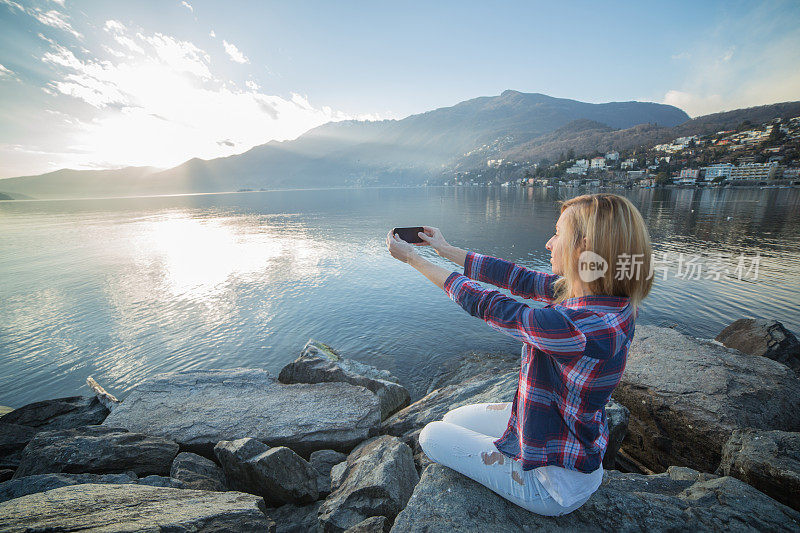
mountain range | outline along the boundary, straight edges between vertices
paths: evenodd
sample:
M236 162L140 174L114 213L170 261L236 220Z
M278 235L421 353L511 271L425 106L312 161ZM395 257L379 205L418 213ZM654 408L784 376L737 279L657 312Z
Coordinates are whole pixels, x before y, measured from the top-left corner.
M642 102L587 103L539 94L508 90L497 96L476 98L400 120L331 122L310 130L295 140L262 144L241 154L208 160L192 159L166 171L149 167L130 167L114 170L61 170L45 174L0 180L0 191L15 196L22 194L37 198L68 197L95 197L233 191L245 189L321 187L363 185L417 185L427 181L436 182L453 170L484 167L488 156L523 162L534 162L572 149L577 153L626 148L665 141L681 135L703 134L736 126L744 120L759 123L774 118L800 115L800 101L733 111L692 119L683 111L670 105Z

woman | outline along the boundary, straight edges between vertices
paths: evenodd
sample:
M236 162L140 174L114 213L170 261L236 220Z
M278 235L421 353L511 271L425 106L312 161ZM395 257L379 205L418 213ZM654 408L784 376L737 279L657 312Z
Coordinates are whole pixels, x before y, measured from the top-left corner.
M440 255L464 267L464 275L448 271L421 258L413 247L390 233L386 243L392 256L413 266L472 315L481 318L494 328L524 342L517 391L512 403L466 405L447 412L442 421L431 422L421 431L418 442L428 457L478 481L510 501L536 513L553 516L569 513L583 504L602 483L602 460L609 440L604 407L622 376L640 302L648 295L652 282L650 238L641 214L626 198L611 194L582 195L563 202L554 237L547 242L554 274L541 273L506 261L450 246L437 228L427 227L418 235ZM486 290L469 278L507 289L514 295L547 303L543 308L532 308L494 290Z

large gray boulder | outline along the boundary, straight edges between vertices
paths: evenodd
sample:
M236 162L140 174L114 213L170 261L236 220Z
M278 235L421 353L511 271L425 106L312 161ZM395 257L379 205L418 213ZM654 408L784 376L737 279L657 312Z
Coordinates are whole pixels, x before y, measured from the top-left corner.
M169 475L170 466L178 451L178 444L165 439L103 426L86 426L73 429L39 432L22 452L20 464L14 475L14 479L35 474L56 473L92 473L99 474L132 471L139 475Z
M318 472L317 485L321 497L326 497L331 491L331 470L333 466L346 461L348 455L332 450L320 450L311 454L309 461L310 465Z
M287 447L270 447L254 439L246 438L233 441L220 441L214 451L224 471L229 486L236 490L261 495L268 505L279 505L285 503L310 503L318 499L317 479L318 473L311 465Z
M684 465L700 471L714 472L720 463L722 447L734 430L748 427L796 432L800 426L800 381L789 367L766 358L750 356L712 342L691 337L669 328L637 325L636 335L629 349L625 373L612 396L630 410L628 434L622 445L624 451L655 472L663 471L670 465Z
M492 353L470 352L462 356L445 361L441 366L440 371L429 384L426 394L449 385L456 385L480 376L503 375L512 372L517 375L520 369L521 353Z
M467 404L490 402L511 402L516 392L519 368L499 374L492 375L479 374L458 384L449 384L435 390L385 420L381 427L381 432L398 437L408 443L413 443L421 430L427 423L441 419L450 410Z
M87 425L97 425L102 423L109 412L94 396L90 397L76 396L49 400L32 403L16 409L0 417L0 423L6 423L22 425L44 430L69 429Z
M578 531L639 532L665 531L678 532L716 531L720 532L743 531L796 531L800 526L800 513L774 500L746 484L732 477L712 478L684 468L673 477L670 472L655 475L625 474L618 471L605 471L603 483L584 505L569 514L558 517L548 517L530 512L506 500L482 485L442 465L434 464L427 468L406 507L397 517L391 531L395 533L414 532L536 532L573 532Z
M260 497L236 492L218 492L163 488L129 484L83 484L59 488L10 500L0 504L0 531L72 531L87 530L125 532L152 531L188 532L235 531L274 531L274 524L263 512L263 502Z
M85 484L139 484L151 486L179 488L187 488L181 481L173 478L152 475L141 478L132 473L128 474L72 474L58 473L56 474L38 474L9 480L0 484L0 502L32 494L66 486Z
M410 395L407 389L398 383L396 378L387 371L350 359L346 359L327 351L320 350L314 341L309 341L302 353L296 360L284 367L279 374L279 380L283 383L308 383L341 382L364 387L376 394L381 406L381 414L382 420L410 403Z
M87 483L108 484L132 484L136 482L136 478L131 477L126 474L69 474L60 473L56 474L41 474L33 475L0 483L0 502L61 487Z
M292 504L286 504L276 508L270 508L266 510L266 514L276 523L276 533L322 533L322 529L318 519L318 511L323 502L318 501L311 504L300 506Z
M190 451L211 458L214 446L220 441L251 437L273 446L287 446L305 457L319 449L333 449L348 453L356 444L378 433L380 421L380 407L376 396L366 389L345 383L283 384L267 371L253 369L200 370L160 374L138 384L105 421L106 425L159 436L178 442L184 451Z
M722 458L718 473L736 477L794 509L800 510L800 432L764 431L748 429L750 430L736 430L723 447Z
M324 502L319 511L319 519L326 532L341 532L373 516L385 516L391 520L404 508L419 478L414 463L410 448L398 438L390 436L380 436L363 443L352 451L339 474L332 473L332 485L333 491Z
M764 357L780 362L790 367L796 372L800 372L800 341L778 321L772 320L750 318L737 320L722 330L715 339L727 347L738 350L749 355Z
M222 491L227 490L224 473L220 467L212 461L196 454L188 452L181 452L175 458L172 463L170 471L170 477L182 481L187 489L201 490Z

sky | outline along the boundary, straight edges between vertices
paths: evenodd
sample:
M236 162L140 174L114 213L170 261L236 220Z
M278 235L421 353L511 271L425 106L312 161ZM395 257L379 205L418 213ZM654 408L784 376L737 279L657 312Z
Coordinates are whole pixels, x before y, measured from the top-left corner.
M0 177L38 174L63 168L96 169L136 166L171 167L196 156L205 159L237 154L272 140L287 140L328 121L395 119L510 89L596 103L635 100L672 104L695 116L732 109L800 99L800 1L602 2L414 2L233 1L167 0L152 1L0 0Z

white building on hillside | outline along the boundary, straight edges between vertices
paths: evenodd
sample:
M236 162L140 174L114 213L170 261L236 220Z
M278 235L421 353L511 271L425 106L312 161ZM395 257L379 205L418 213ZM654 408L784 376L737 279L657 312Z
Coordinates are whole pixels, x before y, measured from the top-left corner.
M717 178L721 178L726 179L730 178L734 165L728 163L723 164L715 164L704 168L705 172L705 181L712 181Z
M746 163L732 169L730 177L731 180L764 180L778 178L780 177L780 166L777 162L760 164L758 163Z
M591 158L591 169L604 169L605 167L605 159L606 158L602 157Z
M615 151L611 152L609 152L605 154L605 159L609 161L618 161L619 159L619 153Z

